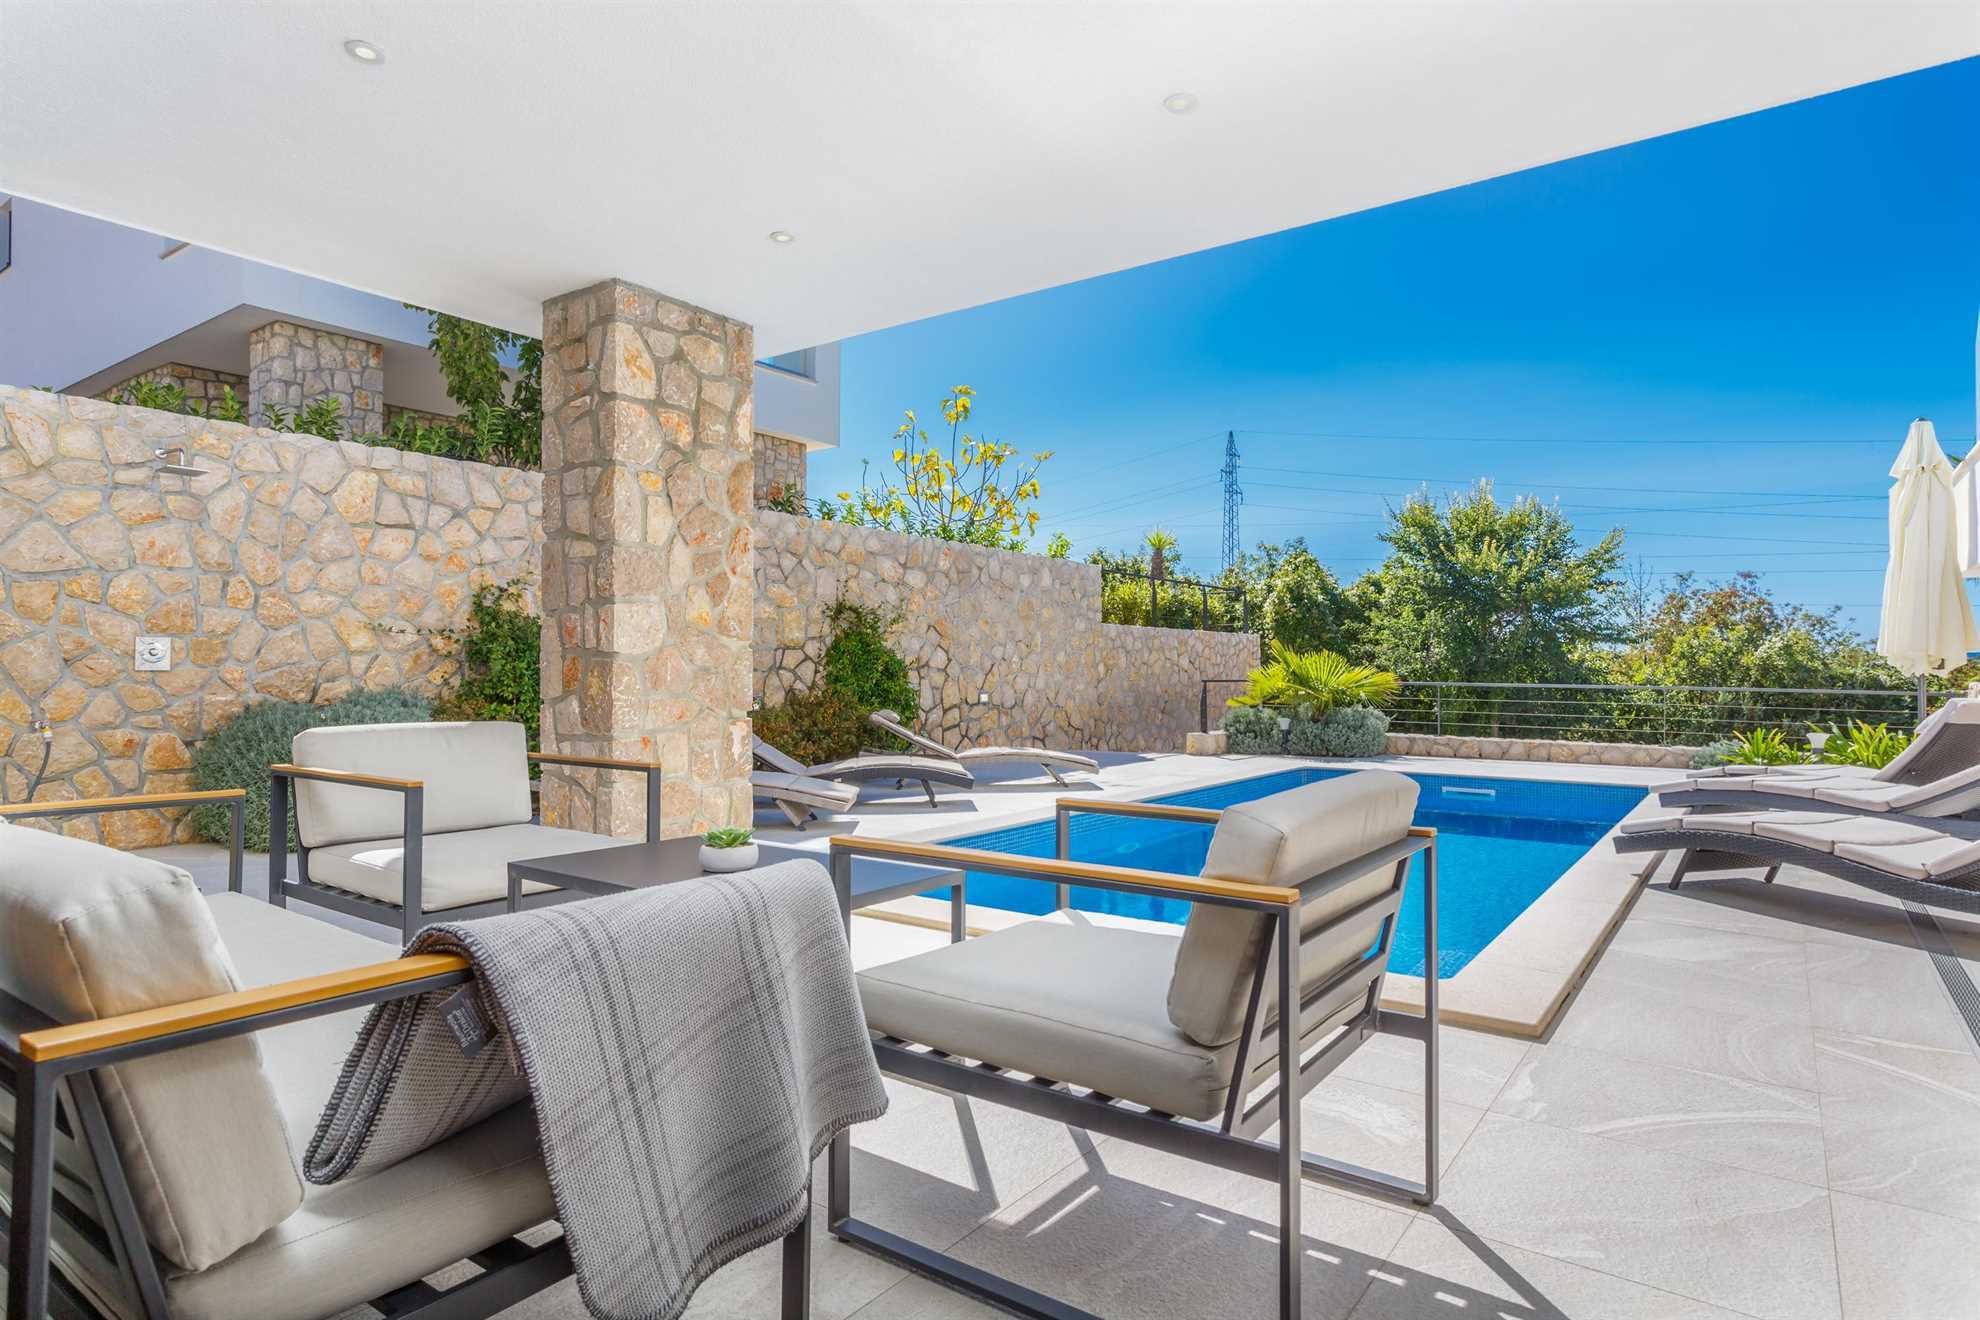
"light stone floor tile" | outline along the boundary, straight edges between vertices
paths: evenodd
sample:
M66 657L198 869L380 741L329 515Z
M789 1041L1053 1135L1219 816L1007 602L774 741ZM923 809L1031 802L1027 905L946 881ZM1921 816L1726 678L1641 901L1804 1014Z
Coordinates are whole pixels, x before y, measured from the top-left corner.
M1734 1312L1517 1247L1480 1238L1450 1214L1434 1211L1418 1215L1375 1275L1351 1320L1611 1320L1743 1320Z
M1806 965L1800 941L1755 932L1704 928L1662 921L1645 914L1626 922L1614 935L1609 946L1611 952L1624 952L1673 960L1713 970L1735 970L1749 973L1756 979L1776 981L1802 974Z
M1852 1097L1892 1093L1907 1094L1942 1092L1980 1102L1980 1062L1971 1049L1947 1049L1820 1031L1814 1033L1819 1091L1825 1096Z
M1695 1159L1491 1114L1481 1124L1454 1165L1444 1187L1443 1208L1480 1236L1768 1320L1818 1320L1840 1314L1827 1193L1821 1189Z
M1823 1126L1827 1145L1829 1186L1834 1190L1980 1223L1980 1098L1946 1085L1920 1085L1886 1073L1843 1096L1825 1096L1822 1101Z
M853 1320L1004 1320L1006 1313L983 1304L922 1277L909 1276L856 1313Z
M1418 1181L1423 1179L1423 1095L1334 1077L1308 1095L1301 1106L1302 1146L1307 1153ZM1446 1170L1483 1115L1482 1109L1442 1099L1438 1127L1440 1172ZM1276 1142L1276 1125L1263 1134L1261 1139Z
M1097 1166L1064 1168L1015 1207L1000 1213L957 1246L954 1254L967 1262L1110 1318L1270 1320L1276 1313L1277 1189L1267 1182L1116 1141L1103 1148ZM1302 1320L1339 1320L1347 1315L1412 1217L1409 1211L1339 1195L1308 1182L1302 1188Z
M1980 1225L1838 1193L1833 1196L1834 1225L1845 1320L1948 1320L1980 1314Z
M1527 1041L1471 1030L1444 1026L1439 1035L1439 1082L1443 1099L1481 1109L1489 1107L1531 1046ZM1336 1079L1363 1082L1417 1094L1423 1090L1424 1047L1417 1041L1391 1035L1376 1035L1355 1052L1333 1075Z
M1921 948L1904 948L1860 939L1851 943L1810 943L1805 946L1807 973L1811 980L1875 989L1933 1000L1938 1000L1942 982L1928 954Z
M1767 940L1767 944L1794 951L1791 965L1782 966L1786 959L1776 960L1764 971L1730 960L1711 962L1670 958L1611 948L1600 957L1580 991L1582 1001L1620 999L1646 1006L1684 1006L1713 1012L1775 1020L1805 1028L1811 1021L1810 1001L1800 956L1804 945ZM1667 930L1685 930L1670 925Z
M1815 1027L1825 1031L1952 1049L1970 1046L1972 1035L1937 979L1919 986L1883 987L1810 979L1809 990Z
M1577 1046L1673 1067L1713 1073L1802 1090L1814 1090L1816 1082L1812 1034L1805 1023L1708 1010L1677 1002L1636 986L1632 994L1591 994L1586 991L1570 1004L1554 1032L1552 1043ZM1682 979L1687 969L1669 963L1672 978Z
M1821 1107L1814 1093L1627 1059L1556 1043L1534 1049L1503 1090L1492 1112L1822 1186L1826 1177Z

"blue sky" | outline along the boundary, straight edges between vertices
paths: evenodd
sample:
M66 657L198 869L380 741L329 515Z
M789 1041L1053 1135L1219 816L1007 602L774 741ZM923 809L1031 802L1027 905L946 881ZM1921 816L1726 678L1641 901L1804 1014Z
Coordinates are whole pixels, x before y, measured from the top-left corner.
M1844 611L1863 632L1873 631L1881 582L1885 475L1913 416L1930 416L1955 462L1974 444L1975 320L1980 308L1980 60L1970 60L1802 103L847 341L844 352L841 450L813 457L812 493L830 494L857 480L861 458L884 463L902 408L930 417L947 386L976 386L982 430L1026 448L1057 451L1043 476L1041 535L1062 529L1085 551L1133 544L1156 523L1177 533L1188 569L1219 566L1223 432L1237 430L1245 492L1243 545L1301 535L1344 580L1379 562L1383 507L1416 489L1492 477L1501 492L1555 497L1588 540L1619 524L1633 562L1649 573L1762 571L1783 598Z

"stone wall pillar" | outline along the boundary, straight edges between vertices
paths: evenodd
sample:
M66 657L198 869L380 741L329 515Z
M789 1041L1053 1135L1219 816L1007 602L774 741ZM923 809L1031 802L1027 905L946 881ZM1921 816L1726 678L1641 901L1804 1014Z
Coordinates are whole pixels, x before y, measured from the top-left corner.
M380 343L276 320L249 332L248 419L256 426L267 425L270 405L293 413L324 397L337 399L348 435L380 435L385 425L383 348Z
M753 598L752 329L625 282L610 281L546 302L544 320L542 737L546 750L658 761L664 766L663 832L669 836L748 822ZM636 837L643 829L642 786L632 774L546 772L542 801L545 822Z
M793 498L801 502L806 499L806 449L801 443L776 435L757 433L754 437L754 500L759 507L769 507Z

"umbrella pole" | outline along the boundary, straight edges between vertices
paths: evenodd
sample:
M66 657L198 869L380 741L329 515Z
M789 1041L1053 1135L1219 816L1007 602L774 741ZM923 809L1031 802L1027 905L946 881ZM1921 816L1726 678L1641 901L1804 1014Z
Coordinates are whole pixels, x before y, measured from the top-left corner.
M1927 682L1925 674L1919 674L1916 679L1916 719L1919 724L1925 720L1927 713Z

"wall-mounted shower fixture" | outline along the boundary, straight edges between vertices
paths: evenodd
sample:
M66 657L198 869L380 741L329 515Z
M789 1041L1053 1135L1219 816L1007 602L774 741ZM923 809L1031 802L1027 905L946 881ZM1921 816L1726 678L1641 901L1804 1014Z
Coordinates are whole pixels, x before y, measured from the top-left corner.
M158 472L162 475L174 475L190 479L206 475L206 470L190 465L185 461L187 452L183 446L153 450L155 457L159 462Z

